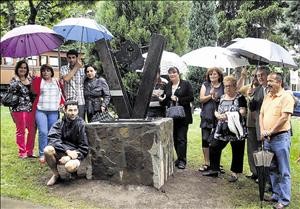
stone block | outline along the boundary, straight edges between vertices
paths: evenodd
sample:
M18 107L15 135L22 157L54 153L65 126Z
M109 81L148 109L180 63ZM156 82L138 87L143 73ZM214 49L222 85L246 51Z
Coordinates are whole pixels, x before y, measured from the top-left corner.
M90 155L89 176L93 179L108 180L116 183L125 184L140 184L159 188L166 182L168 178L173 172L173 123L172 119L166 118L161 118L149 121L145 120L122 119L124 120L96 123L90 123L86 124L86 132L88 137L90 148Z

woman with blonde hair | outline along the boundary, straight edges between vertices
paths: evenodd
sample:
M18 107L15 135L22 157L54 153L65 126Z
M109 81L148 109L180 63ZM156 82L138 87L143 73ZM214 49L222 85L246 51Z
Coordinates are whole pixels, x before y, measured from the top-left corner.
M247 132L245 120L246 115L247 111L247 102L244 96L240 94L237 90L237 80L232 76L226 76L223 81L224 87L224 95L220 99L220 103L218 109L215 113L215 115L218 121L216 129L214 136L215 141L211 144L210 149L210 170L203 173L204 176L210 176L217 177L220 170L220 163L222 150L226 147L229 141L230 142L232 149L231 176L230 174L229 182L234 182L238 180L237 173L242 173L243 169L243 160L245 144L245 139L247 136Z

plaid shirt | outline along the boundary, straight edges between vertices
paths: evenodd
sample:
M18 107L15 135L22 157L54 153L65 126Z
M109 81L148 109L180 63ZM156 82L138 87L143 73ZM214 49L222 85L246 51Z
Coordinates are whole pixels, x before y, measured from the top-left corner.
M66 98L66 100L70 99L74 99L77 100L79 105L83 105L85 104L83 92L83 84L85 75L84 73L84 69L82 68L80 68L76 73L71 80L67 82L65 80L64 83L64 91ZM64 65L66 66L62 66L60 70L60 76L62 77L68 74L70 71L69 65Z
M37 106L38 111L39 110L46 111L57 111L59 107L61 96L59 88L57 83L53 78L51 83L47 83L44 79L42 79L41 84L41 92Z

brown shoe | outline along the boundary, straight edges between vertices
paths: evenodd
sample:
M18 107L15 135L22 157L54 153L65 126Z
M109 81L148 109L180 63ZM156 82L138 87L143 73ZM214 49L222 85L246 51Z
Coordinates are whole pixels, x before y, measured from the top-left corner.
M282 205L284 204L277 202L279 203L277 203L272 207L275 209L282 209L288 206L286 205Z
M47 183L47 186L51 186L55 184L59 178L59 174L57 177L57 175L53 175Z

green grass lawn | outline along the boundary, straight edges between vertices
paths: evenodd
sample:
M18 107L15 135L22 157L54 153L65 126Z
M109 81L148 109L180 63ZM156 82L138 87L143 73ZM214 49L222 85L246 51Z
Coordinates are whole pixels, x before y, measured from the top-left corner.
M9 109L1 106L1 196L12 197L12 198L29 200L29 201L58 208L92 208L84 202L77 202L71 201L52 195L50 190L45 186L43 175L48 171L47 165L42 167L35 160L20 160L17 156L17 147L15 143L15 126L10 116ZM258 197L257 185L242 176L236 185L226 183L223 189L225 197L237 208L246 209L256 209L260 208ZM294 209L299 208L300 202L300 164L295 163L300 151L300 118L293 118L292 122L294 134L292 139L291 160L292 184L292 202L289 208ZM192 169L197 169L203 162L203 158L201 148L201 134L199 126L199 115L194 115L194 123L190 126L188 136L188 166ZM222 161L221 163L226 171L229 171L231 160L231 148L227 145L222 154ZM250 173L247 161L247 156L245 153L244 160L244 174Z

